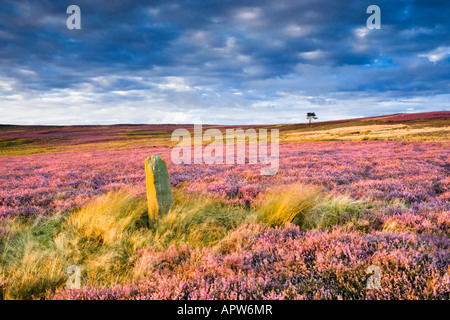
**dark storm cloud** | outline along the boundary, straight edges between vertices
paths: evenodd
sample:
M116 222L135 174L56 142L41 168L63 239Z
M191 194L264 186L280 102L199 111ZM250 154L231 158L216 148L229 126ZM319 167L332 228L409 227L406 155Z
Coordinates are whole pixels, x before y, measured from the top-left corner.
M330 0L280 1L14 1L5 0L0 5L0 122L37 123L188 122L196 120L227 123L304 121L302 113L314 108L328 114L321 119L369 115L394 112L440 110L449 108L448 99L450 66L449 1L334 1ZM66 29L66 8L73 3L80 6L82 14L82 30ZM366 29L366 9L371 3L381 7L381 30ZM366 109L356 109L362 102L371 107ZM100 116L94 110L110 110Z

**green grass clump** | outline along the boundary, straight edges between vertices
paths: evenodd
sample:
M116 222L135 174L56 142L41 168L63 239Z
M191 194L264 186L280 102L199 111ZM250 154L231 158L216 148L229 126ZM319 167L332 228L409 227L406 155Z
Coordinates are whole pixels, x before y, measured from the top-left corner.
M165 216L155 224L154 238L154 244L163 247L185 243L197 247L210 246L215 244L226 236L232 229L237 227L246 221L254 220L254 214L241 206L235 205L227 205L224 200L201 198L192 198L177 205Z
M338 196L327 194L320 188L316 186L299 184L294 184L289 186L282 186L275 189L267 194L259 205L257 216L258 221L265 223L272 227L284 225L286 223L292 223L299 226L305 230L329 227L335 225L341 225L358 218L359 213L366 208L364 201L354 200L348 196Z
M8 231L0 244L0 274L3 279L4 291L5 298L14 299L18 298L29 299L34 295L41 293L47 288L61 285L64 280L64 266L67 264L56 249L53 239L61 225L61 215L56 215L51 218L44 218L40 217L32 221L27 221L17 218L8 220Z

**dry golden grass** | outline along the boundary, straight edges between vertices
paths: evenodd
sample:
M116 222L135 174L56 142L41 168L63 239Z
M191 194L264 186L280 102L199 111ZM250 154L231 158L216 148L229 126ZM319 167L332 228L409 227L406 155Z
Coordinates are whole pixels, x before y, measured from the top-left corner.
M82 239L84 239L109 245L122 241L123 237L128 236L129 232L133 230L145 214L147 209L144 197L138 196L131 191L125 190L120 192L110 192L96 199L80 210L70 215L67 222L70 231L78 233Z
M338 140L343 141L381 140L421 141L445 141L449 140L450 134L450 126L437 127L429 126L423 126L403 124L381 124L377 125L359 125L339 128L335 128L327 130L322 129L313 131L305 131L301 130L289 131L283 133L282 138L282 142L305 142Z
M277 188L268 194L260 205L261 208L258 216L259 220L264 222L271 226L278 226L283 225L287 222L302 225L307 215L316 204L318 196L322 193L320 188L312 186L297 184L287 187L284 186Z
M358 215L367 205L361 200L354 200L347 196L343 195L334 195L326 194L321 188L312 185L296 184L279 187L273 190L266 195L259 205L259 209L257 214L258 220L270 226L281 226L287 223L293 223L305 230L307 229L322 228L353 221Z

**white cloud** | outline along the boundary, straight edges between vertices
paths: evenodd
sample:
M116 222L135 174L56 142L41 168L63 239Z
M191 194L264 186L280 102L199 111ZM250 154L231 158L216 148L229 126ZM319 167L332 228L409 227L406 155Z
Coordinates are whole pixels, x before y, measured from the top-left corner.
M370 30L366 27L362 27L360 28L356 28L354 31L355 35L360 38L365 38L367 34L368 34Z
M325 53L323 51L319 50L314 50L316 51L312 51L299 53L299 56L305 59L311 60L322 59L325 55Z
M237 16L238 19L241 20L250 21L255 20L261 17L261 9L257 8L248 8L250 9L246 9L238 11Z
M163 90L172 90L180 92L193 90L193 88L186 84L185 80L183 77L169 76L170 77L165 77L165 79L166 83L158 84L158 87Z
M286 34L291 37L297 38L304 37L310 34L310 28L306 27L307 26L302 26L295 24L291 24L285 28L285 34Z
M441 60L445 58L449 55L450 55L450 47L439 47L427 53L421 54L420 53L419 57L424 57L428 58L429 61L434 63L435 64Z
M0 93L1 91L8 92L12 92L14 89L12 84L14 80L6 78L0 78Z

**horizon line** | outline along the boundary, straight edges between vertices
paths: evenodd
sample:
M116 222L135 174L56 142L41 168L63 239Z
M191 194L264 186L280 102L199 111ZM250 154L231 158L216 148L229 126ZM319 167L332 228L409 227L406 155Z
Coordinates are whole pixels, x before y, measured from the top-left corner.
M32 127L68 127L109 126L123 126L127 125L132 126L142 126L146 125L159 126L164 126L170 125L174 126L185 125L197 125L201 123L123 123L104 124L100 123L96 124L22 124L0 123L0 126ZM315 121L314 124L323 123L336 122L356 120L377 118L398 115L412 115L436 113L442 112L449 113L450 118L450 110L435 110L437 111L420 112L416 112L384 114L372 116L362 116L353 118L319 121ZM285 122L287 123L259 124L225 124L203 123L200 124L207 126L220 126L224 127L231 126L270 126L287 125L304 124L308 124L308 122Z

